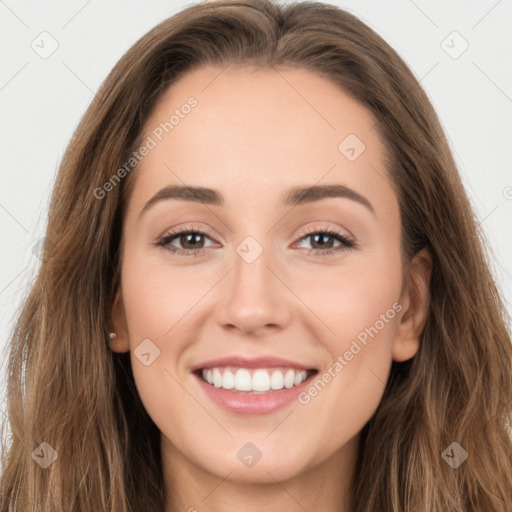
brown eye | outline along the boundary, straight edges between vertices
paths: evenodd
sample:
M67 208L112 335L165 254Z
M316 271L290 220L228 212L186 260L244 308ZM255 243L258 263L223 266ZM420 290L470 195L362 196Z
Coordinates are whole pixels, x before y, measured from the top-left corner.
M161 247L173 253L185 255L194 255L209 247L204 245L206 239L211 239L207 234L197 230L187 229L182 229L168 234L159 239L155 244L156 246Z
M306 230L302 235L300 242L310 239L311 248L307 248L305 249L311 251L315 254L322 255L328 255L342 252L348 249L356 247L355 241L336 230L332 228L319 229L318 228ZM338 241L339 245L333 245Z
M335 240L333 236L323 233L322 234L308 235L308 237L312 240L312 244L311 244L314 249L319 249L317 248L324 249L328 249L332 248Z
M300 243L310 238L311 248L305 247L306 251L311 252L316 255L329 255L341 252L348 249L356 247L355 241L332 228L318 229L310 229L301 234ZM201 231L187 228L169 233L158 240L155 245L163 248L173 253L188 256L192 256L197 254L208 248L205 244L206 239L212 240L210 236Z
M202 248L195 246L201 243L203 235L199 233L187 233L185 234L181 234L178 238L183 248L188 249L193 249ZM204 239L203 242L204 244Z

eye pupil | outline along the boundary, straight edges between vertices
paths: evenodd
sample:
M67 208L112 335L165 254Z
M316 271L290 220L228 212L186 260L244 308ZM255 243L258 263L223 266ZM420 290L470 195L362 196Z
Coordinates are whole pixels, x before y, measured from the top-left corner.
M328 243L330 242L325 242L324 238L330 238L331 240L331 246L332 244L332 238L330 235L326 234L317 234L312 236L314 242L312 245L318 244L320 247L324 247L330 244Z
M198 233L188 233L186 234L181 235L181 239L180 241L183 247L187 247L189 244L190 240L192 244L200 242L203 235L202 235ZM191 248L198 248L196 247L192 246Z

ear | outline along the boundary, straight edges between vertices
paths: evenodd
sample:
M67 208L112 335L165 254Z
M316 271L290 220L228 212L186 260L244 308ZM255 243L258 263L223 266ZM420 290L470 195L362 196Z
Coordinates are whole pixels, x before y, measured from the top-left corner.
M112 331L116 334L115 338L109 339L109 346L112 351L120 353L127 352L130 350L128 333L126 318L123 305L121 288L119 287L112 306L110 315L111 319L110 323L112 326Z
M422 249L413 258L411 262L406 282L399 301L402 306L401 314L392 348L392 356L393 360L399 362L407 360L413 357L419 349L420 343L420 336L423 330L427 317L430 299L430 294L429 287L432 268L432 257L426 249Z

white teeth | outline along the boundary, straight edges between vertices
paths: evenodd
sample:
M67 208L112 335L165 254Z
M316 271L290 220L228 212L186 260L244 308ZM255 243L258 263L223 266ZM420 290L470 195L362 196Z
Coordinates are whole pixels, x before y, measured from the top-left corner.
M221 387L222 385L223 378L221 373L219 369L218 368L214 368L213 371L213 383L215 387Z
M271 389L275 390L279 390L283 388L284 386L284 379L283 375L281 371L275 371L272 373L271 382Z
M270 388L270 378L266 370L258 369L254 374L252 378L252 389L255 391L268 391Z
M243 369L239 369L235 375L235 389L241 391L252 391L252 379L251 375L247 370Z
M223 375L222 386L225 389L233 389L235 386L235 376L230 370L226 370Z
M307 372L304 370L299 370L289 369L285 371L278 369L258 369L254 371L252 375L247 369L240 368L235 371L225 368L216 367L202 370L202 376L204 380L218 388L237 391L256 392L264 392L272 390L280 390L284 388L289 389L302 383L307 377Z
M284 385L286 388L290 388L293 387L295 376L295 372L291 369L289 369L286 373L284 377Z

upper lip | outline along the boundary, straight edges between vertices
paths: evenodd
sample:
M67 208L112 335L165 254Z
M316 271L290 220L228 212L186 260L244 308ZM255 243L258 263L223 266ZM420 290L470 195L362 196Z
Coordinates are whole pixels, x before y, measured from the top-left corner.
M191 371L193 372L201 369L205 369L215 367L232 366L246 368L260 368L283 367L295 368L305 370L314 370L315 368L291 360L278 357L268 356L263 356L252 358L244 356L235 356L228 356L210 360L200 363L192 367Z

